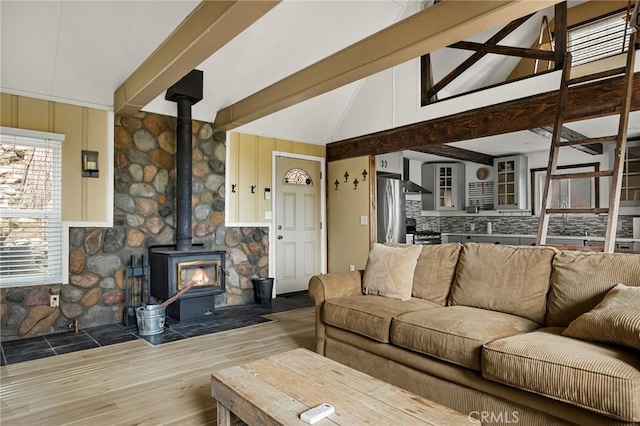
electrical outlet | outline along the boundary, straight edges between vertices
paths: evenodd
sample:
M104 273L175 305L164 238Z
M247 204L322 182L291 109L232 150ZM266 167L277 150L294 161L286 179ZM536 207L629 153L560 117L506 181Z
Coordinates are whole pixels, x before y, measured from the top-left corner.
M50 307L55 307L53 308L59 307L59 295L50 295Z
M349 271L355 271L355 265L351 264L350 266L349 264Z

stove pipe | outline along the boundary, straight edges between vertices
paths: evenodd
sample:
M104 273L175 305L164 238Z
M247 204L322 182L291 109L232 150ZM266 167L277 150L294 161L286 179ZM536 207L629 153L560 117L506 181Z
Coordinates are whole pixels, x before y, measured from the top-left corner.
M190 250L192 245L192 237L191 233L192 225L191 200L192 194L192 122L191 107L202 99L203 83L203 72L198 70L193 70L168 89L164 99L177 103L176 155L176 251L183 251Z

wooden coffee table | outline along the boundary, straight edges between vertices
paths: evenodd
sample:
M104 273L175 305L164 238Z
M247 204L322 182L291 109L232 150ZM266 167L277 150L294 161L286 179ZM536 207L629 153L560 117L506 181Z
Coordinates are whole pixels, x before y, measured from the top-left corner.
M335 407L335 413L315 424L355 425L360 424L387 425L446 425L481 424L460 413L304 349L298 349L242 365L223 369L212 373L212 395L217 401L218 426L235 424L238 418L250 425L306 425L298 418L301 413L322 403L329 403Z

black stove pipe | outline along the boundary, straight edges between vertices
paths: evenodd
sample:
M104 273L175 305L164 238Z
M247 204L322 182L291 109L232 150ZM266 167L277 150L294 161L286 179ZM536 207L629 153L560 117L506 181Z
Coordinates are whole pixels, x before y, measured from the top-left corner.
M192 120L191 112L192 102L190 98L186 97L178 97L177 102L176 156L176 251L182 251L189 250L192 245L192 220L191 209L192 187Z
M192 214L191 209L192 187L192 106L203 99L203 73L199 70L193 70L168 89L164 99L177 103L176 153L176 251L186 251L192 248Z

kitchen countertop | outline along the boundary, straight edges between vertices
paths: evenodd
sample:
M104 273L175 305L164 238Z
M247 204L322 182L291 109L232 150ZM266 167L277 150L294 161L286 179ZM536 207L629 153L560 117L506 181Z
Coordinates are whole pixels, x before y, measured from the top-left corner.
M495 237L504 237L527 238L536 238L536 234L508 234L494 233L490 234L471 232L461 233L442 233L441 236L447 236L451 235L458 236L472 236ZM557 238L587 241L604 241L604 237L592 235L585 236L575 235L548 235L547 238ZM640 242L640 239L636 238L616 238L615 240L619 242Z

